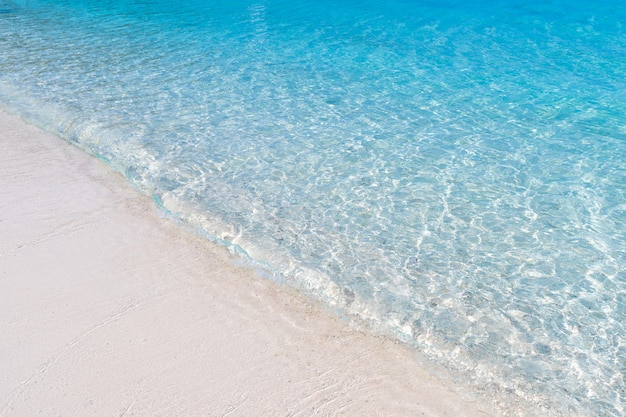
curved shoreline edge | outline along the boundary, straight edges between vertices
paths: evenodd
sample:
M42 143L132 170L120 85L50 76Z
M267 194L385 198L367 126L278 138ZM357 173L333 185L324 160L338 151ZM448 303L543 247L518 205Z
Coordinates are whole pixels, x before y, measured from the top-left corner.
M340 415L363 416L489 416L421 369L406 348L389 340L356 332L293 289L259 278L252 270L236 266L226 249L195 236L159 214L151 198L139 194L121 177L94 157L0 109L0 267L0 369L4 370L0 383L0 417L32 415L207 416Z

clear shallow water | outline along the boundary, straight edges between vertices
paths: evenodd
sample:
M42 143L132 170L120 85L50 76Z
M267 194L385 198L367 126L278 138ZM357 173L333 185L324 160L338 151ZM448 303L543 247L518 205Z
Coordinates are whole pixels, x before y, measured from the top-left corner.
M584 415L617 416L626 414L626 58L626 7L617 2L453 1L294 1L14 1L0 0L0 104L103 158L164 207L207 235L265 266L275 276L320 299L350 319L410 343L430 361L449 370L468 398L476 395L500 409L500 415Z

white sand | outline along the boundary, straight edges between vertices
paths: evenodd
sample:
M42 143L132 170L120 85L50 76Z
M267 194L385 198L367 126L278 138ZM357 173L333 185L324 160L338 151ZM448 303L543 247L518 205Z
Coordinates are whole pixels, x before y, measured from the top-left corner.
M356 332L293 291L257 277L253 272L236 267L226 251L194 236L160 216L149 198L138 194L104 164L59 139L0 111L0 416L300 416L325 415L368 416L485 416L472 404L466 403L420 369L408 351L393 342Z

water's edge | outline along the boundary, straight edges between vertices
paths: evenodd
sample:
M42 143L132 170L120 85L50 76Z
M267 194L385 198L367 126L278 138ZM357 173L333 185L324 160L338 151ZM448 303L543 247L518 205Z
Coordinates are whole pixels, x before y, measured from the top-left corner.
M412 340L400 331L383 327L375 316L366 317L346 307L354 303L353 295L347 294L339 288L320 272L312 271L309 276L318 276L319 287L305 286L300 282L286 276L281 272L262 260L255 259L239 244L232 242L232 227L222 226L223 234L212 234L210 230L220 230L217 219L208 219L203 213L185 212L183 207L177 205L170 207L162 199L162 195L152 194L128 177L123 169L119 168L107 158L96 153L57 129L51 129L37 117L36 112L26 111L26 107L15 105L16 101L12 100L13 107L0 103L0 110L20 118L27 123L46 131L102 162L112 170L122 175L131 186L139 193L150 198L162 215L185 230L228 250L235 257L231 260L239 267L244 267L252 271L261 279L268 279L280 285L286 285L304 294L320 308L337 317L349 327L376 337L384 337L402 344L412 352L412 358L427 372L464 400L475 404L485 412L495 416L543 416L548 411L561 413L553 409L548 397L538 403L536 398L525 397L525 393L517 392L495 385L481 387L464 383L464 378L472 377L460 369L450 369L423 354ZM324 292L319 291L328 282L331 289Z

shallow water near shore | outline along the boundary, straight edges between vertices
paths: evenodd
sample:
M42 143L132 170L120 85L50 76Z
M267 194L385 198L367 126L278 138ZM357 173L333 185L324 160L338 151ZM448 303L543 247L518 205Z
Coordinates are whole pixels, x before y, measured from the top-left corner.
M626 39L623 26L626 7L608 2L589 5L585 2L448 2L200 1L0 1L0 104L107 161L169 212L268 271L276 279L298 287L356 323L409 343L436 365L445 368L468 398L478 396L502 409L501 415L624 415L626 392L626 103Z

